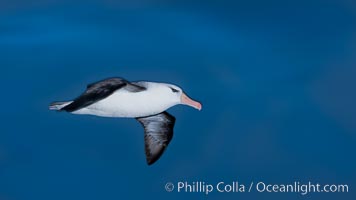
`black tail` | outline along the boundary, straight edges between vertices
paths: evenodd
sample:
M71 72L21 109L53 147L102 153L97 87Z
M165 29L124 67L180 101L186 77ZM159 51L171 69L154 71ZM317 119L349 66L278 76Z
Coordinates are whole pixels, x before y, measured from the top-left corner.
M64 107L70 104L71 103L73 102L69 101L66 101L68 102L54 102L50 104L49 108L50 110L54 110L61 111L63 107Z

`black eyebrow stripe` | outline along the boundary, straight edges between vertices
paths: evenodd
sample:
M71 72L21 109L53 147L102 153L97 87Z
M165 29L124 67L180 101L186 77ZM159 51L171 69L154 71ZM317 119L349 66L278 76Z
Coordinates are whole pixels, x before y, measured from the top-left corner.
M170 87L172 91L173 92L175 93L180 92L178 90L171 87Z

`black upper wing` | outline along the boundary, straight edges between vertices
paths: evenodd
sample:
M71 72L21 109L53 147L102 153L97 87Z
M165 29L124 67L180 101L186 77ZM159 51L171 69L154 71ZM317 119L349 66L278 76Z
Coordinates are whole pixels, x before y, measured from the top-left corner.
M72 112L92 104L107 97L117 90L123 88L124 88L131 92L137 92L145 90L146 88L131 83L123 79L119 78L111 78L107 79L90 84L87 86L87 90L81 95L75 99L74 99L72 103L62 108L61 110L66 110L64 111Z
M170 142L173 136L173 130L175 121L175 117L166 112L161 113L156 115L146 117L136 118L143 126L145 130L144 138L145 142L145 149L147 164L150 165L157 161L163 153Z

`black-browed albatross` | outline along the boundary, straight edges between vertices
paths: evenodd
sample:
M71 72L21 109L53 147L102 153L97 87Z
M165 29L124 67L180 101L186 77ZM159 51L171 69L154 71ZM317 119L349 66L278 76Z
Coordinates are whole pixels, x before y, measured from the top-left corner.
M200 103L191 99L177 86L171 84L151 82L142 81L136 82L130 82L121 78L109 78L88 85L86 91L72 101L60 102L54 102L50 104L49 109L51 110L66 111L75 114L83 114L94 115L104 117L120 117L135 118L143 125L145 134L144 133L146 160L149 166L159 159L171 140L173 135L173 129L175 121L175 117L164 111L175 105L182 104L196 108L200 111L202 107Z

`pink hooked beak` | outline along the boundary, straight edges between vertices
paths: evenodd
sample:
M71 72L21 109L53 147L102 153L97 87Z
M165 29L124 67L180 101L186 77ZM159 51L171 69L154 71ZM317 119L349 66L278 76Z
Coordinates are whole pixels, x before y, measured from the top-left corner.
M191 99L184 93L182 93L181 98L181 102L182 104L190 106L195 108L196 109L200 110L202 109L202 105L198 102Z

